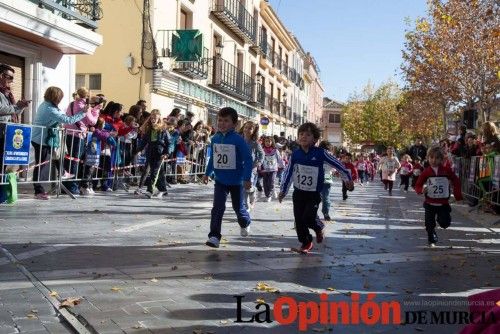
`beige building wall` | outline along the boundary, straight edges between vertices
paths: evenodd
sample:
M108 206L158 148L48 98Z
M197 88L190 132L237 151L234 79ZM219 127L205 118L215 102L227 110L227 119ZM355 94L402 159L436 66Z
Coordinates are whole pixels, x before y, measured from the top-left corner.
M149 89L150 78L146 77L147 71L140 70L140 45L142 29L142 1L115 0L111 1L102 1L104 17L100 22L97 32L104 37L103 45L97 49L94 55L80 55L76 57L76 73L86 75L87 79L85 83L88 88L88 74L101 74L101 90L95 90L90 93L104 93L108 99L124 104L125 111L139 99L143 98L149 102L149 97L146 93ZM129 70L125 61L130 54L134 60L134 66Z
M323 100L323 108L321 121L322 139L329 141L332 145L337 146L345 146L343 133L341 125L343 104L334 100L325 97Z

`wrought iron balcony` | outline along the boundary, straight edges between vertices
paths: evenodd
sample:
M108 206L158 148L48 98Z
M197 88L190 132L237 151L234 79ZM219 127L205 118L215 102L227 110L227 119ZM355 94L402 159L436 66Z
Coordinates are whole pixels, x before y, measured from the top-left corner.
M292 117L292 108L289 106L287 106L286 109L286 115L285 117L286 119L291 121Z
M266 101L265 87L260 83L256 83L254 90L254 100L249 103L263 108L264 108L266 104L265 105Z
M224 23L237 35L248 43L253 44L257 44L257 24L255 19L250 12L247 11L243 3L238 0L212 0L212 6L211 11L218 19Z
M272 112L278 115L280 114L280 101L278 99L274 98L272 100L273 105L273 109Z
M267 34L265 30L261 28L260 31L258 38L258 44L254 44L249 47L260 55L264 57L267 57L268 48L267 35Z
M175 61L172 70L176 72L184 75L190 78L199 80L203 79L207 79L209 70L209 66L213 59L212 57L208 57L209 52L207 48L204 48L203 53L203 57L196 61Z
M28 0L31 2L37 4L40 8L44 8L62 17L86 28L94 30L98 27L97 21L103 18L103 13L100 0Z
M247 101L253 101L254 80L249 76L235 66L221 58L220 56L214 56L212 63L212 71L211 85L217 89L240 99Z

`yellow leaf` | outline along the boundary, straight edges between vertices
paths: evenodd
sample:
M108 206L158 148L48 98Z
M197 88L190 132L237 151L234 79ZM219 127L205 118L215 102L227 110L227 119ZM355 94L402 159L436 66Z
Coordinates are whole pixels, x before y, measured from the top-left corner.
M79 304L81 300L81 298L75 297L69 297L62 301L59 307L61 308L64 307L71 307L75 306Z
M117 292L122 290L122 288L118 287L114 286L116 287L112 287L111 290L112 291Z
M325 290L331 291L335 291L335 288L329 287Z
M27 318L30 319L36 319L38 318L36 314L30 313L28 315L27 313Z
M155 283L159 281L155 278L152 278L150 281Z
M50 294L51 297L57 297L58 295L59 294L55 291L51 291Z
M226 320L221 320L220 323L222 324L226 324L229 322Z
M258 304L265 304L265 300L263 298L259 298L254 301Z

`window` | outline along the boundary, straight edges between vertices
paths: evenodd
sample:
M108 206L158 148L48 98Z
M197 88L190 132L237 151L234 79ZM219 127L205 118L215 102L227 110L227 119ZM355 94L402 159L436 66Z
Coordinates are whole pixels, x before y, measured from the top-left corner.
M189 11L183 8L181 8L180 13L180 18L179 29L192 29L192 13Z
M80 88L81 87L88 87L89 90L96 91L101 91L102 89L102 79L101 74L83 74L79 73L81 74L76 74L75 79L75 85L76 89Z
M340 123L340 114L338 114L330 113L329 116L329 123Z

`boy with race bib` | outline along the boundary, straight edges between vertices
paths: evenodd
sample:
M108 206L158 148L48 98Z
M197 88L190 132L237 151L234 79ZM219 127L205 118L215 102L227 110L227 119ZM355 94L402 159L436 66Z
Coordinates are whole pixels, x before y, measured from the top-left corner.
M217 124L218 131L213 137L211 143L211 155L209 159L205 175L203 178L203 184L208 184L208 178L213 175L215 181L213 207L211 213L210 231L206 245L215 248L219 247L221 237L221 230L222 220L225 209L225 205L228 193L232 194L231 195L232 206L237 216L241 236L248 236L250 228L251 219L247 210L244 204L245 191L251 188L251 177L253 165L252 155L243 137L238 134L235 130L238 119L238 115L235 109L228 107L224 107L218 111Z
M301 125L298 130L298 140L299 148L292 153L289 163L283 175L283 180L278 198L280 203L286 195L292 182L294 183L293 202L293 207L296 230L299 242L301 242L300 252L307 253L313 248L312 237L309 231L309 227L315 231L317 243L321 243L324 237L324 225L317 217L318 206L321 201L321 193L324 182L324 172L323 163L327 163L334 167L340 174L342 179L345 180L347 188L352 191L354 187L352 179L349 173L340 162L329 153L322 148L314 147L320 136L320 129L313 123L308 122Z
M434 247L438 240L435 230L436 224L436 215L437 217L437 223L444 229L450 226L451 220L451 208L449 204L450 190L450 180L453 186L453 191L456 201L462 200L461 186L460 181L450 168L443 165L444 153L440 147L434 147L428 150L427 157L429 165L421 174L416 182L415 189L418 194L425 194L424 208L425 210L425 224L428 237L429 246Z

